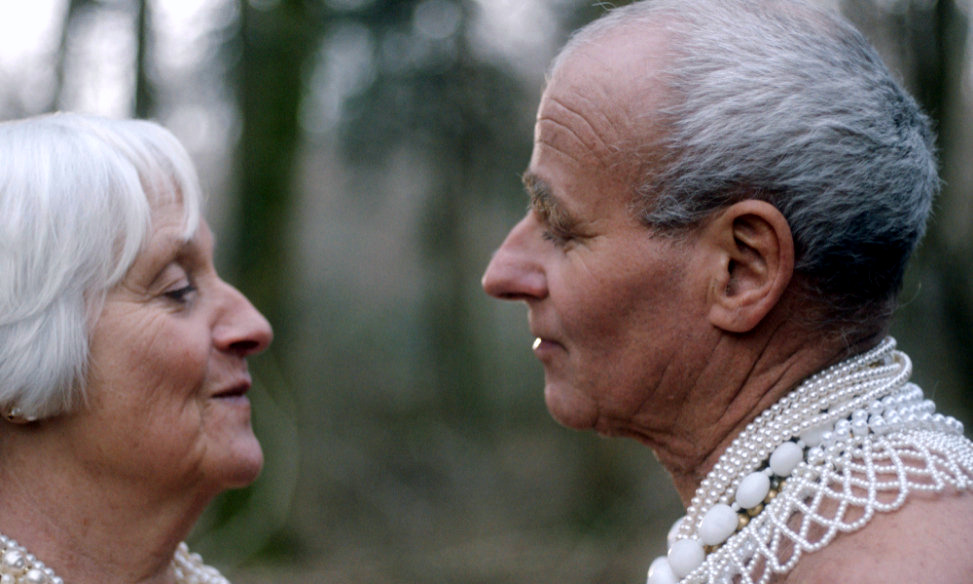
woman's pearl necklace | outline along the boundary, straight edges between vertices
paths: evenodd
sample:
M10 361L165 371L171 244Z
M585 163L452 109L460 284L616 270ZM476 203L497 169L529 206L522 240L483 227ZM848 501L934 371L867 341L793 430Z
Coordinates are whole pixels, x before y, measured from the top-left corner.
M896 341L888 337L877 347L811 377L762 414L737 437L699 487L686 514L670 530L668 555L655 559L649 571L648 584L720 582L763 583L794 568L802 553L823 548L839 533L861 529L877 511L892 511L901 507L910 491L941 491L948 486L960 490L973 488L973 444L963 437L962 423L935 412L935 407L909 379L912 365L905 354L894 350Z
M58 576L49 568L14 540L0 533L0 584L64 584L63 579ZM199 555L189 551L185 543L179 543L173 559L173 566L177 584L231 584L215 568L205 565Z

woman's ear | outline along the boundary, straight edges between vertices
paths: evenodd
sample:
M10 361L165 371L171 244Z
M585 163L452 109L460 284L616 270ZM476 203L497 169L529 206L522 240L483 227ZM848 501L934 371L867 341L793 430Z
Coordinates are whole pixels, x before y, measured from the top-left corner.
M792 277L794 262L794 244L789 224L777 208L771 204L761 200L744 200L720 211L702 227L699 242L710 256L706 262L708 273L708 313L711 324L727 332L745 333L754 329L779 302Z

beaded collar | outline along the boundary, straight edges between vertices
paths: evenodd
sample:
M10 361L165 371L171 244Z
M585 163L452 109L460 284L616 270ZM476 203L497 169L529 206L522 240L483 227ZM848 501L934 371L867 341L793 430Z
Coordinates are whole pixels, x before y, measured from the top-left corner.
M49 568L14 540L0 533L0 584L64 584L63 579L58 576ZM203 564L201 557L197 554L191 553L185 543L180 543L172 560L177 584L231 584L214 568Z
M840 533L857 531L877 513L900 509L911 491L939 492L949 487L959 490L973 489L973 444L963 436L962 423L938 413L916 385L908 382L912 364L905 354L895 350L895 339L887 338L875 348L810 377L748 425L723 454L697 490L685 517L675 523L669 534L669 553L651 563L647 584L716 583L766 584L773 576L788 573L804 553L821 549Z

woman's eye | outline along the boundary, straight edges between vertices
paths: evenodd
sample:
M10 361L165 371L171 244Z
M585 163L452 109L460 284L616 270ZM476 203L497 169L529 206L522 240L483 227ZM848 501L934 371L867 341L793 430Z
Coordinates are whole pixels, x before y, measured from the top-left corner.
M196 287L191 284L187 284L187 285L174 289L165 292L164 295L170 299L180 303L186 303L191 295L196 292Z

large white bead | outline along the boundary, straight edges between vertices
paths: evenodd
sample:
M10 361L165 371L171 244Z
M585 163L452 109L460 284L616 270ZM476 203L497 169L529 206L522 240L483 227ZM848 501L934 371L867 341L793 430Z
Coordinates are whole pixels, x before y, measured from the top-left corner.
M699 566L705 558L705 553L702 546L697 540L691 539L684 539L676 542L671 546L668 552L668 563L674 575L679 579L683 578Z
M704 515L699 528L699 537L703 545L719 545L726 541L736 530L739 520L737 514L730 506L721 503L715 505Z
M755 472L750 474L742 480L737 489L735 497L736 502L744 509L749 509L755 507L764 501L770 489L770 480L768 476L761 472Z
M648 571L647 584L678 584L678 579L673 572L666 557L660 556L653 561Z
M788 477L796 467L803 459L803 451L795 442L787 441L778 446L771 455L769 461L769 466L774 474L781 477Z
M47 576L41 570L37 569L31 569L24 575L23 580L28 584L47 584L48 580Z

